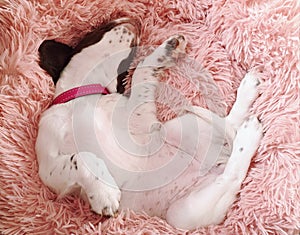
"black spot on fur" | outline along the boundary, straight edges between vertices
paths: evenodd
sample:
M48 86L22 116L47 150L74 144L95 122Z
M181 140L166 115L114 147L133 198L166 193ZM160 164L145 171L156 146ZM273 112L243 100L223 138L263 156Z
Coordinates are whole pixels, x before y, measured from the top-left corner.
M263 131L263 136L265 136L266 132L267 131Z
M75 154L73 154L70 159L71 163L73 161Z
M77 162L76 159L73 163L75 167L76 170L78 170Z
M161 63L164 61L162 58L158 58L157 60L160 64Z
M242 147L240 148L239 149L240 153L241 152L245 149Z

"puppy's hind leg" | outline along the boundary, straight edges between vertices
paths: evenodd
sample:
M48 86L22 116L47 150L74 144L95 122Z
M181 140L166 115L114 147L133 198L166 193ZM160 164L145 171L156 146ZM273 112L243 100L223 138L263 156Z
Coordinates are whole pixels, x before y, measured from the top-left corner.
M183 229L194 229L198 227L207 226L211 224L216 224L221 223L224 219L228 210L234 201L248 170L252 157L257 149L262 135L262 127L256 117L252 117L240 127L233 145L233 150L223 173L217 177L215 181L203 188L188 195L187 197L180 199L171 205L167 213L167 221L174 226Z

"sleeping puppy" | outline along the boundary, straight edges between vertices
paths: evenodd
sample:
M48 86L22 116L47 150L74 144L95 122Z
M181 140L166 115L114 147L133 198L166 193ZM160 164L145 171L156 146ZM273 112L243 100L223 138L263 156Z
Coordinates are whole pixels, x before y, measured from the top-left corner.
M177 60L185 52L186 40L182 35L176 35L168 39L137 65L133 75L130 96L123 95L125 77L139 39L138 26L132 19L122 18L108 23L89 34L74 48L54 41L44 41L39 49L40 57L40 64L53 78L56 83L56 87L53 104L41 116L36 144L36 150L39 166L39 174L42 181L55 192L61 196L78 191L90 204L93 211L101 215L113 216L118 210L128 208L138 211L144 211L152 216L160 216L177 228L190 229L222 222L228 210L234 201L248 170L251 160L257 149L262 135L262 126L255 116L248 117L250 107L258 95L259 78L255 72L247 73L237 92L237 99L229 115L223 118L201 107L191 106L185 107L181 115L162 124L156 117L155 92L159 82L159 75L165 70L175 65Z

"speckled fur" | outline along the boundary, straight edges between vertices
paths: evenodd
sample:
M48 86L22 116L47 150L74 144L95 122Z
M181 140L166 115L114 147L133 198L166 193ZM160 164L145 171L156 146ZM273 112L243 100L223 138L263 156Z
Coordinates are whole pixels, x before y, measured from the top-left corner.
M122 60L128 56L134 33L128 25L120 25L105 34L101 41L82 50L82 52L74 56L61 75L56 87L55 96L78 85L100 82L109 89L112 94L105 96L86 96L61 105L52 106L43 114L40 122L36 148L40 169L39 173L43 182L60 195L64 195L80 188L96 213L112 216L119 209L129 208L166 218L169 223L180 228L191 229L206 225L220 223L224 218L228 209L233 202L249 167L250 161L258 146L262 133L262 126L254 116L247 120L249 108L258 95L257 88L259 84L258 75L253 72L247 74L238 92L238 98L228 117L222 118L207 110L193 106L185 108L183 115L162 124L156 117L155 92L158 85L158 73L174 65L174 61L187 45L183 36L173 36L167 40L139 64L134 72L130 98L116 93L116 85L117 69ZM159 183L150 184L159 175L157 169L161 168L174 160L176 155L178 164L186 164L186 167L174 172L163 171ZM209 148L220 149L219 156L208 156ZM209 157L215 159L211 169ZM146 174L152 170L157 170L154 174ZM247 141L250 135L252 142ZM125 175L124 173L139 173ZM207 164L208 168L202 168Z

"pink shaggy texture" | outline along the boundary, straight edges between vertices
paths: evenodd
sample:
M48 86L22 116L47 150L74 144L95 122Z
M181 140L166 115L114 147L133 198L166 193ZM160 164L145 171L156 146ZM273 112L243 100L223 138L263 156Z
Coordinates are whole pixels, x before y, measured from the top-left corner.
M6 1L0 0L0 7L0 137L0 234L297 234L300 228L300 160L299 113L300 46L299 42L300 2L296 0L248 0L244 1L226 0L185 0L181 1L137 0L101 0L96 1L80 0L33 0L29 1L23 0ZM59 198L41 183L37 173L38 169L34 148L40 114L45 110L52 100L54 88L50 78L38 65L38 47L43 40L57 38L62 42L74 45L84 34L103 22L120 17L127 16L141 20L142 30L141 45L156 45L172 34L183 33L189 41L188 54L192 61L202 65L210 75L210 81L200 77L201 71L190 67L192 63L170 72L174 77L170 83L184 94L187 100L201 106L210 108L221 115L226 114L234 102L237 88L246 71L255 68L261 71L264 82L261 87L262 94L254 104L252 112L257 114L264 126L265 135L244 182L238 198L228 212L226 220L222 224L188 232L176 230L159 218L152 218L144 214L131 211L123 211L115 218L106 219L90 212L88 205L76 197ZM169 119L173 114L162 105L159 110L162 119ZM168 100L180 105L177 96L170 92ZM215 95L211 86L212 81L220 89Z

